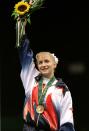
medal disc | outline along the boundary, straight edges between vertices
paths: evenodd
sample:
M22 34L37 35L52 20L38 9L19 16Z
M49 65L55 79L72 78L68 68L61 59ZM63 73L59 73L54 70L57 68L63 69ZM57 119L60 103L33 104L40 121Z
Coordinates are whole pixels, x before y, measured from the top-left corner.
M44 112L44 106L42 105L38 105L36 109L37 113L41 114L42 113Z

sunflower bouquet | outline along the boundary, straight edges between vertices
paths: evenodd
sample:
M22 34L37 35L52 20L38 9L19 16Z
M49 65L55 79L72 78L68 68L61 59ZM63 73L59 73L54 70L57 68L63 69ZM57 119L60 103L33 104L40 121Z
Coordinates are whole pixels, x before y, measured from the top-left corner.
M14 9L12 13L12 16L14 16L14 18L16 21L16 45L17 49L19 46L20 48L21 42L23 35L25 35L25 27L28 21L29 24L31 24L30 16L31 14L42 6L44 0L24 0L22 1L21 1L15 4Z

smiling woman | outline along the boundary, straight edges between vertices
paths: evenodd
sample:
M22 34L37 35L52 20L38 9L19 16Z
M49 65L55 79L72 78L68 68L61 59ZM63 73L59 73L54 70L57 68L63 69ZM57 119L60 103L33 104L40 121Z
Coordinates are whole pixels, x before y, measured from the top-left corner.
M23 131L70 131L74 131L74 127L73 110L73 106L71 93L68 88L66 84L63 82L61 78L56 78L55 75L55 70L57 66L58 62L58 59L53 53L49 52L41 52L37 53L36 57L37 65L38 68L36 68L35 63L33 57L33 52L29 44L29 40L25 34L25 27L29 17L35 7L39 8L42 4L42 0L33 0L35 1L30 0L32 1L28 1L27 0L28 4L23 1L23 2L18 3L15 7L15 12L17 11L16 19L17 21L17 47L19 52L21 67L21 71L20 75L22 83L24 88L25 94L25 99L23 111L23 120L24 124ZM43 85L45 85L45 88L43 88Z
M41 52L37 53L36 57L37 65L38 69L36 68L33 57L33 52L29 47L29 40L28 38L24 36L21 46L19 49L20 58L21 66L21 75L20 73L21 78L24 88L26 97L24 105L23 114L24 126L23 131L33 131L31 130L38 131L59 131L57 130L64 131L74 131L73 109L71 94L67 86L62 80L60 77L59 79L55 77L55 70L57 66L58 62L58 58L52 53L48 52ZM43 90L43 85L45 85L45 87Z

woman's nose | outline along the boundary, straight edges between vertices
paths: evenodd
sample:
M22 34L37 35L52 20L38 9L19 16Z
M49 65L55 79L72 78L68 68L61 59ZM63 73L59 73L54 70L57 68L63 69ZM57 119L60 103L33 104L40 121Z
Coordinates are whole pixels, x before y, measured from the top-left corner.
M47 64L44 62L42 62L42 66L45 66Z

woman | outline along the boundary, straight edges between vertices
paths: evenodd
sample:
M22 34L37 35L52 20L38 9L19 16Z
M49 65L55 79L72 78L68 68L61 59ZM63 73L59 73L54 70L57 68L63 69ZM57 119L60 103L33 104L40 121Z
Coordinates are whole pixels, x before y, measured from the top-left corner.
M36 68L33 57L33 53L31 49L29 47L29 40L25 37L23 40L22 45L19 49L21 66L21 78L25 92L26 97L24 105L23 113L24 125L23 131L74 131L74 125L72 108L72 99L71 94L67 86L62 80L61 78L57 79L54 74L55 74L55 70L57 66L58 62L58 58L53 54L49 52L41 52L37 53L36 58L36 60L37 68Z

